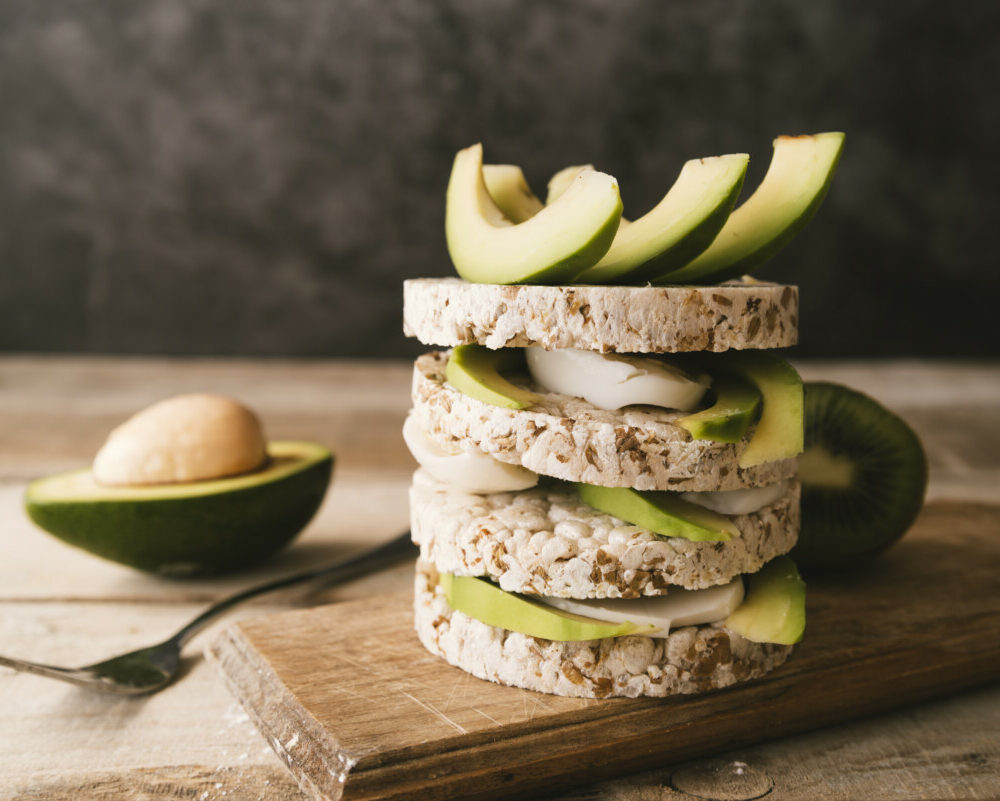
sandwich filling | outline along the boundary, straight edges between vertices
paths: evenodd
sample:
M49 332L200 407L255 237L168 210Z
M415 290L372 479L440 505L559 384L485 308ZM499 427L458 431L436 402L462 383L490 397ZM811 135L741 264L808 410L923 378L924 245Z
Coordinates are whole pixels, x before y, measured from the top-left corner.
M790 645L800 640L805 626L805 587L794 564L786 557L779 557L748 578L749 588L745 594L743 580L739 578L725 585L695 591L675 590L664 596L623 600L582 600L531 597L504 591L486 579L442 573L438 575L438 585L451 609L487 625L542 639L560 642L595 640L635 635L653 638L667 638L673 630L689 626L717 624L753 641Z
M743 581L738 578L726 585L695 591L678 589L667 595L650 598L604 600L580 600L525 596L504 591L484 578L439 574L439 583L451 608L486 624L527 635L555 641L578 641L633 635L661 638L668 637L671 630L685 626L716 623L725 619L739 607L744 598Z
M418 421L410 414L403 425L403 438L412 455L419 465L438 481L475 494L519 491L537 486L540 475L520 466L502 462L479 450L456 448L446 449L432 439L422 430ZM734 490L670 493L683 502L701 507L726 516L752 513L771 505L788 492L789 482L783 481L769 486Z

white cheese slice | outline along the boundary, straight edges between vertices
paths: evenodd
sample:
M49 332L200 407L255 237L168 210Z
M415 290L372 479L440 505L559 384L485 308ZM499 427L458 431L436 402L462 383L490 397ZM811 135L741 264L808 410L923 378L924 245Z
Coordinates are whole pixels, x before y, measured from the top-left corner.
M611 410L634 404L645 404L686 411L694 410L710 384L708 377L700 377L695 381L679 369L657 359L568 349L547 351L541 348L526 348L528 369L534 381L549 391L581 398L601 409Z
M437 480L470 492L479 494L523 490L535 486L539 480L537 474L520 466L502 463L485 453L459 450L449 451L444 449L426 435L412 416L408 416L403 427L403 438L412 455L421 466Z
M652 625L656 628L649 632L643 632L643 636L666 637L671 630L685 626L718 622L729 616L742 602L744 595L742 578L737 578L727 584L700 590L671 589L668 595L630 599L603 599L583 600L543 597L532 599L565 611L608 622L630 622L643 625Z
M721 491L685 492L680 494L680 498L724 515L750 514L772 504L785 495L788 488L788 481L761 487Z

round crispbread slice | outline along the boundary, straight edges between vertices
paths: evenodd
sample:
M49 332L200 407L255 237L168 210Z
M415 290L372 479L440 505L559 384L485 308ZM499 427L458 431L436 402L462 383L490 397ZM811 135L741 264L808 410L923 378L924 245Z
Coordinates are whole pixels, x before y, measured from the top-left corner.
M625 598L668 594L671 588L702 589L732 581L738 575L757 572L767 561L790 551L797 541L799 526L799 485L791 480L783 497L754 513L731 516L742 536L719 542L697 542L675 537L662 537L590 507L567 485L553 481L530 490L474 495L437 481L424 470L416 471L410 490L411 530L414 542L421 547L421 557L442 572L492 578L504 591L564 598Z
M599 409L581 399L553 393L541 393L539 402L525 409L511 409L488 404L463 394L445 382L448 353L433 351L416 359L412 389L413 413L426 435L447 449L456 445L485 452L502 462L517 464L542 475L610 487L630 487L643 490L711 491L766 486L793 477L797 471L797 458L776 461L741 469L737 460L748 442L752 428L738 444L693 439L689 432L674 423L685 413L648 406L633 406L611 411Z
M671 632L665 639L637 635L580 642L556 642L493 627L451 609L439 585L436 568L418 560L415 579L414 624L419 639L428 650L456 666L480 678L498 683L557 695L588 698L663 696L704 692L762 676L784 663L793 646L755 643L717 624L684 627Z
M430 345L447 347L475 343L490 348L538 346L548 349L575 349L622 353L658 353L783 348L797 343L798 289L794 286L746 281L708 287L686 286L661 287L496 285L472 283L456 278L424 278L404 281L404 333Z

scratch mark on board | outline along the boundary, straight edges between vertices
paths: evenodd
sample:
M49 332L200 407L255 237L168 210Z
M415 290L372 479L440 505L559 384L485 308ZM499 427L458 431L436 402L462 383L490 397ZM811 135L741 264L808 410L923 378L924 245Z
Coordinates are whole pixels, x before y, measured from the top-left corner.
M402 695L407 697L436 716L441 720L455 729L460 733L464 734L468 733L466 729L449 718L443 713L431 704L424 702L404 691L400 691Z
M479 714L492 722L498 726L503 726L500 722L482 710L472 706L473 711Z

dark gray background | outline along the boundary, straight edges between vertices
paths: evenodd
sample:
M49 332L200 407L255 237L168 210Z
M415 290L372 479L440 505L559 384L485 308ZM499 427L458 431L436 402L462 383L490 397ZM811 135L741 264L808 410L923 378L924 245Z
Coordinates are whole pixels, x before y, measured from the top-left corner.
M749 150L752 158L744 197L761 179L776 134L845 130L848 142L833 189L812 225L758 276L800 284L803 307L799 355L1000 356L994 300L1000 295L1000 171L997 158L1000 4L993 2L711 2L484 0L0 0L0 350L229 355L390 356L417 352L400 334L401 279L451 273L443 238L444 189L454 151L482 139L489 161L520 163L540 191L550 173L570 163L590 162L619 177L628 215L642 214L667 189L686 158Z

